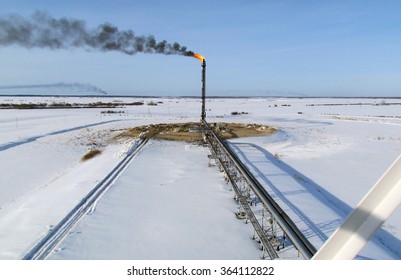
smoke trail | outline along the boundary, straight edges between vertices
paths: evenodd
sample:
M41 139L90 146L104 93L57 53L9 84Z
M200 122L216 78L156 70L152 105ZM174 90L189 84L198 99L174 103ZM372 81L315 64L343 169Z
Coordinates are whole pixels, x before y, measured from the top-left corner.
M100 25L96 28L92 29L87 28L85 21L65 18L55 19L46 13L41 11L37 11L28 19L16 14L0 17L0 46L18 45L27 48L36 48L67 49L72 47L83 48L87 50L116 51L131 55L139 53L153 53L169 55L176 55L193 56L194 53L178 43L169 43L164 40L159 42L152 36L138 36L131 30L121 31L116 27L107 23Z
M47 90L53 94L54 91L58 91L63 90L68 92L72 92L76 91L81 92L100 93L108 96L108 93L100 88L90 84L86 83L68 83L58 82L60 83L48 84L44 84L22 85L16 85L4 86L0 86L0 92L3 91L7 92L7 90L11 90L11 92L17 92L22 90L22 92L27 91L34 90L39 90L39 92L43 92L43 90Z

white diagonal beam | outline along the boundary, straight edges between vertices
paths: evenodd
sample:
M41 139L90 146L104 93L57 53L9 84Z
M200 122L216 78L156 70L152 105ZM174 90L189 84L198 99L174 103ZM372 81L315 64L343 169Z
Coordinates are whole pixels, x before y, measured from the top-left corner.
M365 196L347 218L341 227L336 230L333 234L318 251L312 259L316 260L331 259L353 259L392 213L401 203L401 154L397 159L372 188Z

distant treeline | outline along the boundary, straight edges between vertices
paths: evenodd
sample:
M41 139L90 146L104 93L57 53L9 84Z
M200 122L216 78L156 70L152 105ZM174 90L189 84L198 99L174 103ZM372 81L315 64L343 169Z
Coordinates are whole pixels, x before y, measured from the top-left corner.
M121 95L101 95L93 94L89 95L83 94L76 95L78 94L1 94L0 92L0 97L71 97L94 98L99 98L97 97L105 98L141 98L148 99L152 98L156 99L169 98L174 99L178 98L189 99L200 99L200 94L199 96L195 95L191 96L181 95L137 95L133 94ZM233 96L217 95L208 95L207 98L210 99L266 99L276 98L297 99L385 99L401 99L401 96L367 96L363 97L359 96L296 96L274 95L237 95ZM0 86L0 91L2 88Z
M119 103L105 102L97 102L95 103L82 104L74 103L73 104L67 103L26 103L16 104L6 103L0 104L0 109L68 109L91 108L119 108L125 106L139 106L144 105L144 102Z
M380 106L397 105L401 105L401 102L389 102L371 103L365 103L359 102L361 103L328 103L310 104L306 104L306 106L367 106L365 105L374 106Z

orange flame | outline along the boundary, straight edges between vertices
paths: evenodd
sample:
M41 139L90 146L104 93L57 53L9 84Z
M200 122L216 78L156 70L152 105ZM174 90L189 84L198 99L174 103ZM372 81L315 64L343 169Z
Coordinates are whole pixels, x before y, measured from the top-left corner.
M203 62L204 58L202 55L198 54L194 54L193 56L202 62Z

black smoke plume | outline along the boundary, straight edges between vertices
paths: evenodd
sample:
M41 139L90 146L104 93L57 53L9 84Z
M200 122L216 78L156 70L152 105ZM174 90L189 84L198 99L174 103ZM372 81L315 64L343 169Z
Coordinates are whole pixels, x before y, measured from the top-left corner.
M18 45L27 48L67 49L72 47L83 48L87 50L116 51L131 55L142 53L193 56L194 53L178 43L169 43L164 40L159 42L152 36L138 36L132 30L120 31L117 27L107 23L100 25L93 29L87 28L85 21L65 18L55 19L46 13L41 11L36 11L29 19L16 14L8 15L0 18L0 46Z

